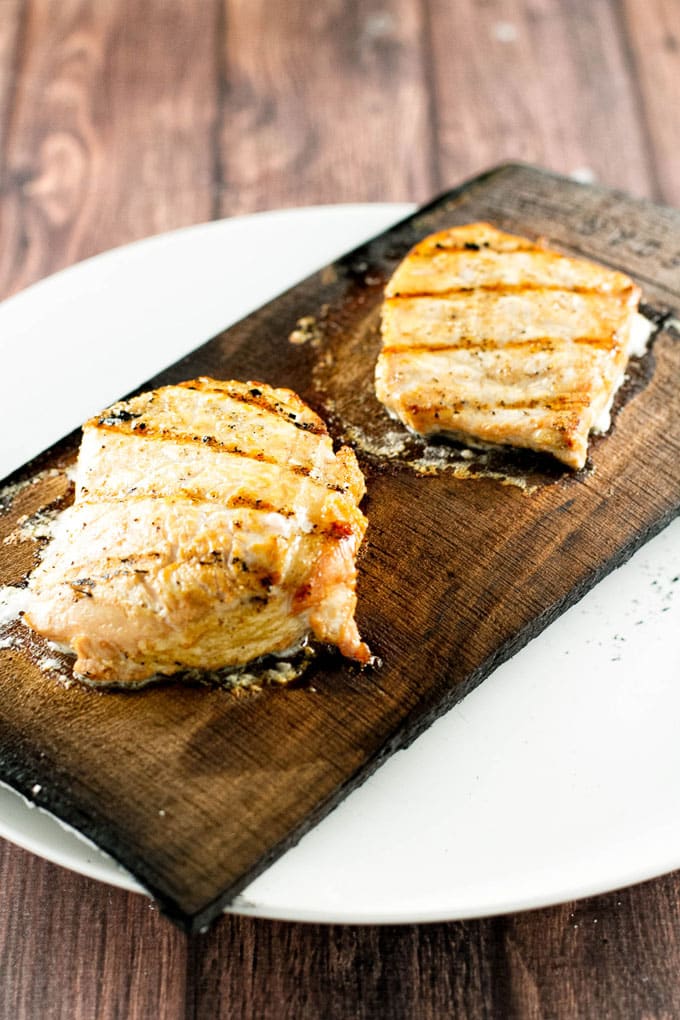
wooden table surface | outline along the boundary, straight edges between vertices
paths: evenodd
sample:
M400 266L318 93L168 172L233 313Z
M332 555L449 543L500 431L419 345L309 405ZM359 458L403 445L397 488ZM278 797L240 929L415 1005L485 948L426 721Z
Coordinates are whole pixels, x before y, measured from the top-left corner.
M0 0L0 298L87 256L147 235L219 217L284 206L353 201L421 201L504 159L520 159L680 206L680 0L201 0ZM0 845L0 1020L151 1018L251 1018L255 1020L387 1018L668 1018L680 1016L680 873L630 889L529 913L476 921L390 927L304 925L226 917L205 935L188 940L146 900L64 871L5 842Z

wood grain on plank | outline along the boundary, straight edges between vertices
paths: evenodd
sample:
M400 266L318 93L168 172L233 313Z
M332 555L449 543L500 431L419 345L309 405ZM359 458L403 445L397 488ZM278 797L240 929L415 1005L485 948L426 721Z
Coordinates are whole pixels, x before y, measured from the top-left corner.
M642 109L647 128L647 138L658 184L656 197L676 206L680 206L680 174L678 170L678 153L680 149L680 7L675 0L650 0L646 3L628 0L622 5L623 15L622 19L628 37L633 66L632 71L641 96ZM628 156L628 145L624 142L623 153L624 161Z
M115 889L67 871L0 840L0 887L2 891L2 921L0 925L0 1015L3 1020L123 1020L186 1020L187 946L185 937L162 918L147 898Z
M566 174L577 172L643 197L654 193L649 154L616 16L616 5L602 0L580 0L567 4L554 0L518 3L513 0L492 0L484 4L469 0L430 0L436 128L440 163L445 185L506 159L529 161ZM646 18L644 5L638 4L639 17Z
M223 215L294 204L353 201L424 200L437 187L431 170L435 159L429 134L427 90L423 70L423 5L406 0L358 3L330 0L315 4L292 0L274 16L268 0L224 0L224 33L222 53L223 94L220 158L223 187L220 208Z
M26 20L14 75L12 112L4 145L5 178L0 194L3 240L0 256L0 293L4 297L56 270L102 250L161 231L211 218L212 208L213 160L211 143L216 107L213 32L216 6L209 2L189 7L181 0L157 1L141 5L128 0L105 4L92 0L37 0L26 7Z

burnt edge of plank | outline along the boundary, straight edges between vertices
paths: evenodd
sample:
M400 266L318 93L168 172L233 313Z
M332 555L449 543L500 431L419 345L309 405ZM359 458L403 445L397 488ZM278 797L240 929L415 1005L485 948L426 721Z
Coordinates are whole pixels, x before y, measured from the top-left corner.
M28 799L59 817L88 837L130 871L157 901L163 913L188 932L197 931L215 919L243 889L333 809L352 790L358 787L395 751L408 746L429 727L434 720L462 699L502 663L515 654L611 571L624 563L640 547L670 523L680 510L677 506L636 535L609 560L561 599L502 645L459 685L446 687L443 680L402 720L378 751L340 785L295 828L258 860L257 864L195 913L189 914L151 876L145 865L116 835L115 827L106 819L86 813L69 797L59 779L62 773L57 761L49 762L55 781L44 794L33 794L32 763L40 761L43 768L46 760L36 747L20 746L16 753L0 752L3 778ZM398 261L423 233L416 223L483 186L496 176L520 170L577 186L575 182L523 164L509 163L493 169L446 192L373 239L357 247L332 265L345 268L349 275L362 272L361 261L376 246L382 246L384 259ZM3 485L23 480L40 470L49 462L51 466L72 456L81 434L78 428L5 478ZM187 377L183 370L191 365L201 352L248 320L248 316L133 390L128 396ZM318 272L290 288L286 295L318 278ZM578 184L582 188L611 196L610 189ZM623 196L625 201L656 208L653 204ZM275 305L285 295L280 295L268 304ZM658 283L657 290L668 290Z

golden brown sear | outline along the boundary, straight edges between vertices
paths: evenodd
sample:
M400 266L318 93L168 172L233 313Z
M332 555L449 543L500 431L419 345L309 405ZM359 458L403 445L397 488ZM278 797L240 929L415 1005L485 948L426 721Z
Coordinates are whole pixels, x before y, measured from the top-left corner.
M364 664L370 657L354 623L356 555L368 523L358 507L366 487L354 455L347 447L335 453L323 421L292 392L259 383L197 379L142 394L110 408L84 425L74 505L62 515L52 541L30 581L30 605L25 621L42 635L71 647L78 657L73 671L94 682L136 682L189 668L213 669L241 665L267 653L283 652L310 634Z
M567 257L525 238L506 234L483 222L434 233L415 246L398 267L386 287L382 321L382 349L376 368L376 392L379 400L410 428L421 434L446 433L469 442L507 444L549 453L573 469L585 465L589 432L608 429L608 411L625 372L640 291L628 276L584 260Z

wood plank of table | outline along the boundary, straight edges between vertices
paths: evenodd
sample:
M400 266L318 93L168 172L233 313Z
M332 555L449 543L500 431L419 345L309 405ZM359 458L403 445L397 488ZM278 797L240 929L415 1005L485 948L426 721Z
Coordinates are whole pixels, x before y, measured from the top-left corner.
M649 151L657 184L655 192L667 202L676 206L680 206L680 175L678 171L678 153L680 149L680 7L676 0L652 0L642 3L637 0L626 0L622 7L633 72L632 78L639 93L641 113L645 126L645 142ZM621 152L624 162L628 157L627 143Z
M228 916L209 933L188 939L162 918L147 899L74 875L7 844L0 844L0 883L3 891L0 933L0 1018L53 1020L208 1020L409 1020L537 1018L629 1020L633 1017L666 1019L680 1014L677 966L680 955L680 901L677 876L669 876L627 890L508 917L430 925L374 926L295 924Z
M215 2L208 0L199 3L123 0L105 4L95 0L37 0L21 8L21 31L6 32L15 52L5 54L12 81L12 107L3 148L4 181L0 194L3 241L0 251L0 294L5 297L52 272L98 252L158 232L212 218L214 165L212 135L216 106Z
M447 185L502 160L521 160L593 180L643 196L655 195L654 179L644 126L641 121L617 4L587 0L537 0L533 3L499 0L484 4L471 0L430 0L434 109L440 175ZM639 17L647 19L646 5L637 3ZM620 149L625 138L625 158Z
M500 1020L558 1018L562 1020L660 1018L680 1015L680 989L677 974L680 910L675 879L665 878L634 889L513 916L447 924L375 927L295 925L231 918L208 936L200 951L195 987L196 1016L210 1016L216 1002L230 1002L237 1016L293 1020L310 1020L327 1015L335 1020L439 1020L447 1018ZM237 969L220 967L218 961L239 958Z
M0 887L2 894L0 933L0 1018L4 1020L145 1020L184 1020L188 978L188 942L178 930L162 919L147 898L116 890L58 867L8 844L0 844Z
M680 885L677 873L635 887L544 910L514 915L500 920L502 931L501 969L508 977L501 1016L531 1018L557 1017L561 1020L650 1018L660 1020L680 1016L680 987L677 978L680 953Z
M8 128L13 101L16 78L15 58L19 48L19 35L21 27L22 0L0 0L0 153L4 152L4 141ZM5 167L0 172L5 179Z
M223 82L219 136L220 212L224 215L295 204L355 201L425 200L440 185L435 176L429 114L425 10L422 4L406 0L368 0L359 4L335 0L311 4L303 0L289 0L276 11L270 0L223 0L221 71Z

